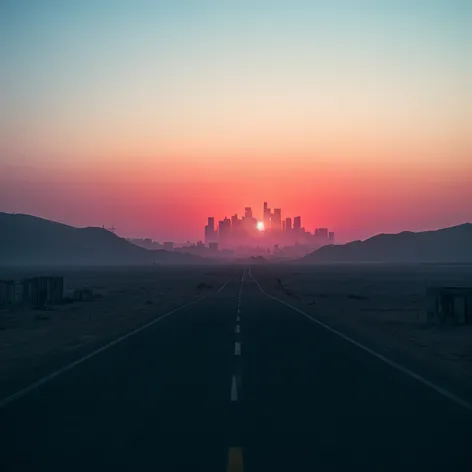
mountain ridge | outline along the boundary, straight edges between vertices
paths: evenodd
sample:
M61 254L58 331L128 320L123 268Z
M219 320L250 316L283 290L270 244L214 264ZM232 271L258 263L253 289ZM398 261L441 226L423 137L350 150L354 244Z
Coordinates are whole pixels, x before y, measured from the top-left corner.
M462 224L440 229L417 232L405 231L396 234L382 233L362 241L354 241L341 245L332 245L324 246L302 258L301 261L305 263L354 262L416 263L425 263L429 262L448 263L472 262L472 223L467 222Z
M0 212L0 265L14 265L137 265L157 263L194 263L204 259L190 254L174 253L163 250L152 251L136 246L106 229L97 227L88 227L78 228L62 223L30 215L18 213L13 214Z

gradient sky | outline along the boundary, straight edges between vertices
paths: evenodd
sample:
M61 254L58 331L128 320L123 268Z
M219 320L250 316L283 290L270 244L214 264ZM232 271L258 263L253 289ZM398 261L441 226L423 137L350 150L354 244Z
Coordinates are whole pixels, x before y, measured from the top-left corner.
M431 229L472 220L472 2L465 0L288 1L226 0L205 1L71 0L48 1L2 0L0 6L0 211L29 213L75 225L115 225L120 235L174 240L201 239L207 215L223 218L252 205L256 216L261 217L263 200L283 209L283 217L300 214L307 230L328 225L343 240L365 238L379 232Z

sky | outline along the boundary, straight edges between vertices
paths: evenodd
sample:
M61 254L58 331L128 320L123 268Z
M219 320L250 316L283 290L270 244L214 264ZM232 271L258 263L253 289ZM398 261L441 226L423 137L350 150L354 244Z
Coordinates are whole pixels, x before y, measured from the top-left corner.
M301 215L304 228L330 227L341 241L366 238L381 232L432 229L472 221L472 27L472 2L465 0L364 0L216 1L64 0L54 1L1 0L0 11L0 211L28 213L78 226L116 226L118 235L182 241L202 239L207 216L223 219L252 205L255 216L261 218L264 200L273 208L282 208L282 217Z

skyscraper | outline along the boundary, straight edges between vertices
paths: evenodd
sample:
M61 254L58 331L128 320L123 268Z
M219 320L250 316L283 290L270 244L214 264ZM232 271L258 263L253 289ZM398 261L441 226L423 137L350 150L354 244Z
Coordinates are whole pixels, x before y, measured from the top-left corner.
M245 218L250 219L252 219L252 208L250 207L245 207Z
M300 216L296 216L294 219L293 231L294 230L296 232L300 232L301 228L301 218Z
M288 216L285 220L285 231L288 232L292 230L292 219L289 217Z
M214 217L208 217L208 223L205 227L205 243L208 244L215 241L216 239L216 233L214 223Z
M231 220L225 217L224 220L219 222L219 228L218 232L219 240L220 247L228 247L230 243L231 235Z
M235 230L237 226L239 221L238 219L238 215L236 214L234 214L231 218L231 223L233 231Z
M235 245L239 244L243 233L242 230L242 219L239 219L237 214L234 214L231 218L231 240L233 245Z
M276 231L280 231L281 229L281 209L274 209L274 213L272 219L271 217L272 224L272 228L276 230Z
M271 211L269 207L268 209L268 206L267 202L264 202L263 221L265 230L268 231L271 227Z

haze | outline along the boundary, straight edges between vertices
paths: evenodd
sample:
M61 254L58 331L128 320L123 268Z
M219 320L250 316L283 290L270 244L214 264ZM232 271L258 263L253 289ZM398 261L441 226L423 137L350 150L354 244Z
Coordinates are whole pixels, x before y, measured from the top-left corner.
M0 199L2 211L28 213L74 225L116 225L121 236L176 240L201 239L206 216L223 217L268 200L288 214L302 213L308 230L323 226L334 229L342 240L364 238L376 233L435 228L470 221L472 194L472 98L466 87L471 83L472 9L467 1L323 2L319 1L155 2L93 1L76 3L56 1L3 1L0 7L0 54L2 58L0 166Z

